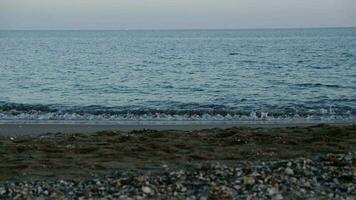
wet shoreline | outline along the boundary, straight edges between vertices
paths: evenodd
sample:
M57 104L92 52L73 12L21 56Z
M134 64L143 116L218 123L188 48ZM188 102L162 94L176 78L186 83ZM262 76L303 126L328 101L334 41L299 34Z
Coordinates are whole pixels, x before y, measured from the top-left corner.
M88 134L100 131L120 131L127 132L135 130L151 129L154 130L172 130L191 131L203 129L222 128L220 129L235 127L247 127L256 128L260 127L264 128L285 127L303 127L321 124L326 124L340 126L348 126L356 123L354 120L346 121L330 121L326 122L320 121L263 121L115 121L111 122L93 121L60 121L56 120L52 121L49 120L45 121L28 120L24 121L12 121L0 120L0 136L19 136L23 135L36 136L47 133L79 133Z
M246 126L222 128L190 129L186 130L164 130L146 129L123 131L118 129L91 133L80 133L79 129L74 133L65 133L55 132L36 135L26 135L18 136L12 135L0 136L1 168L3 178L8 178L25 174L42 177L52 176L59 177L63 174L70 174L80 177L84 174L105 173L109 170L152 169L159 168L165 164L180 167L197 163L217 161L227 163L244 160L273 160L315 156L325 153L343 153L356 151L356 125L342 126L319 124L321 125L305 126L250 127Z
M204 197L212 199L224 199L255 197L260 199L307 198L324 197L328 199L354 198L356 170L356 125L334 125L318 124L320 125L252 127L244 126L238 127L180 130L160 130L146 129L127 131L119 130L101 131L94 133L61 133L57 132L35 135L9 136L0 136L0 197L5 198L50 198L99 198L110 197L122 199L133 198L150 198L155 199L171 197L197 199ZM166 180L170 177L175 177L180 185L176 185ZM310 163L305 169L301 167L304 162Z

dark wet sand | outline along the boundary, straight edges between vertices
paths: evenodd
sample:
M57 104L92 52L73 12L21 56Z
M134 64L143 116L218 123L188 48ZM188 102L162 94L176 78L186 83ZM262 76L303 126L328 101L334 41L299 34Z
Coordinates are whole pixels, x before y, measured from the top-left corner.
M164 122L142 123L134 123L114 124L83 124L77 123L73 124L59 123L6 123L0 124L0 136L4 136L39 135L47 133L81 133L85 134L90 133L94 133L100 131L122 131L126 132L136 130L150 129L155 130L173 130L190 131L195 130L217 128L246 127L256 128L259 127L267 128L280 127L291 127L295 126L302 127L316 125L319 123L311 122L307 123L303 122L299 123L275 123L257 122L253 123L249 122L241 122L224 124L220 122L203 123L203 124L196 122L177 122L177 124L165 124ZM355 124L355 122L331 122L327 124L333 125L344 126Z
M137 129L137 126L117 127L119 126L55 125L51 126L45 125L25 125L22 129L16 129L16 125L2 125L2 134L7 136L0 136L0 180L29 177L50 178L81 178L91 176L95 174L104 174L117 170L161 170L163 165L167 165L172 168L191 167L207 162L220 162L233 165L240 161L275 160L303 157L311 157L327 153L341 153L354 152L356 148L356 125L347 125L277 126L214 128L207 126L187 126L177 127L167 126L139 127L142 128L153 128L157 130L138 130L128 132L124 130ZM21 130L22 136L9 136L17 130ZM66 132L80 132L82 134L55 133L61 131ZM45 132L56 132L41 135L29 133ZM97 128L110 130L87 134L90 132L100 130ZM180 130L162 130L165 129L179 129Z

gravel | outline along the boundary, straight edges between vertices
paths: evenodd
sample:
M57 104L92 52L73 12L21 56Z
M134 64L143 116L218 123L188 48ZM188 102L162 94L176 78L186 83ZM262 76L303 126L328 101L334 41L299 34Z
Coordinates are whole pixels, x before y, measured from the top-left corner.
M351 152L347 154L326 154L312 159L306 158L262 162L236 161L234 167L220 163L210 164L203 164L200 168L170 169L167 165L161 173L139 172L116 172L109 175L82 180L51 180L9 181L0 183L0 199L128 199L195 199L199 200L212 199L271 199L275 200L290 199L356 199L356 152Z

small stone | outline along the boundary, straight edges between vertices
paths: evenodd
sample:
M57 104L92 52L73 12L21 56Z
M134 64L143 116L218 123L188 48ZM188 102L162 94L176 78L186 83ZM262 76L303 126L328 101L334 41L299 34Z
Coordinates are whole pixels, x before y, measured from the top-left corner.
M232 187L234 187L234 189L239 190L242 188L240 185L236 185Z
M272 200L283 200L284 199L282 195L280 194L276 194L278 195L273 196Z
M7 191L3 188L0 188L0 195L4 195L6 192Z
M115 187L121 187L122 185L119 179L117 180L115 180L112 182Z
M274 187L268 189L268 193L271 197L272 196L278 193L278 189Z
M246 185L253 185L255 183L255 179L251 176L244 176L243 179L243 183Z
M311 187L311 183L309 181L305 181L307 182L304 182L304 187L310 188Z
M288 167L291 167L292 165L291 161L290 163L289 161L287 164Z
M37 192L40 193L42 193L42 189L39 185L37 188Z
M14 198L14 200L20 200L25 199L22 194L17 194Z
M339 184L339 182L337 178L334 178L333 181L335 184Z
M143 186L142 188L142 192L146 194L151 194L153 192L151 188L146 186Z
M59 199L57 197L57 193L55 192L53 192L50 197L50 198L55 199Z
M298 178L293 177L291 178L291 182L295 184L295 182L296 184L298 180L296 179Z
M351 161L352 159L352 155L353 154L349 153L343 158L347 161Z
M294 173L293 169L292 169L288 167L285 169L285 173L288 175L294 175Z

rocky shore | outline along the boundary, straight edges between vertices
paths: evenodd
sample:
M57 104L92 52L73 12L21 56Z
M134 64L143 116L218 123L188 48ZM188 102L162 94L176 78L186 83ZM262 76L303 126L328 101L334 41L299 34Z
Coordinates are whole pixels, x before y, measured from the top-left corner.
M319 126L279 128L245 128L211 129L192 131L162 131L146 130L127 132L100 132L93 134L63 134L59 133L30 137L0 137L0 199L196 199L200 200L211 199L356 199L356 126L341 126L317 125Z
M25 181L6 182L0 185L0 199L118 199L197 199L201 200L206 199L272 199L276 200L289 199L356 199L356 152L345 154L329 154L313 159L302 158L276 161L260 162L238 162L234 168L220 163L203 165L199 168L171 170L167 167L164 171L158 174L145 173L139 174L127 172L116 172L108 176L102 176L87 180Z

